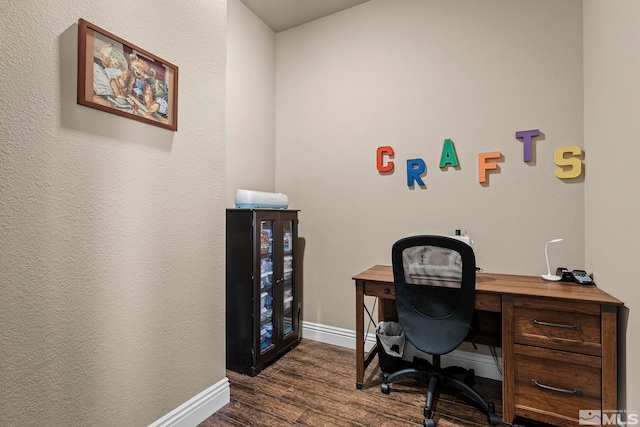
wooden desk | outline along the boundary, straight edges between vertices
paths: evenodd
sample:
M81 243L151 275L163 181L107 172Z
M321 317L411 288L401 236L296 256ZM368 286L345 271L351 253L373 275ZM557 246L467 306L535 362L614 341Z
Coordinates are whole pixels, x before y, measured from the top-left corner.
M563 282L548 282L539 277L483 273L478 273L476 280L476 310L500 315L503 371L503 424L511 425L516 415L560 426L579 424L579 410L617 410L617 310L623 303L596 287ZM366 355L364 349L364 295L378 297L378 320L386 320L395 309L392 267L377 265L353 277L356 287L356 388L362 388L365 370L377 353L375 345Z

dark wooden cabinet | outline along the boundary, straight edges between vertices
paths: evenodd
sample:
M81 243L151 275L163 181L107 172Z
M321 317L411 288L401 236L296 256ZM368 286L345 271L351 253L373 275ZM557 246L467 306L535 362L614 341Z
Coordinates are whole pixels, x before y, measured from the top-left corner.
M226 219L226 361L227 369L254 376L269 363L288 350L296 346L300 339L301 295L302 285L299 272L297 251L298 235L298 211L277 209L228 209Z

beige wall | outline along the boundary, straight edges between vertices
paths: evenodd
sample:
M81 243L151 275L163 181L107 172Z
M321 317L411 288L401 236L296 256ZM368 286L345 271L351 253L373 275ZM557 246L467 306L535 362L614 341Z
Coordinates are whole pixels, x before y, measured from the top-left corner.
M225 84L226 1L195 2L122 1L102 3L66 0L54 3L29 0L3 3L1 20L0 112L0 416L1 426L146 426L225 377L224 334ZM179 66L179 130L175 133L76 104L77 21L81 17Z
M352 276L374 264L390 264L390 247L395 240L408 235L426 233L453 234L455 228L465 229L474 241L479 266L486 271L522 274L546 274L544 243L559 236L566 240L549 248L553 266L584 267L584 182L559 180L554 174L553 153L558 146L583 144L582 9L581 1L411 1L395 2L375 0L276 35L277 124L276 189L289 195L292 207L300 209L300 235L306 239L304 271L304 320L354 330L354 290ZM477 154L499 150L505 156L498 174L490 174L488 187L478 183ZM427 165L426 188L406 186L406 160L411 158L423 158ZM533 163L523 162L523 143L514 137L516 131L539 129L545 135L537 141ZM379 174L375 162L376 147L392 145L396 170L390 175ZM460 163L459 170L438 168L444 139L453 140Z
M639 335L640 323L636 310L640 307L640 294L637 282L632 273L638 258L640 200L638 196L640 145L640 84L640 29L636 23L640 12L640 3L634 0L596 1L584 1L585 148L589 156L589 177L586 181L585 201L586 258L588 269L594 272L598 285L624 302L626 308L622 316L621 339L621 407L631 411L640 411L640 365L636 362L640 349Z
M234 189L245 186L288 193L292 207L302 209L300 231L305 240L305 321L354 329L352 275L374 263L389 263L388 249L395 238L414 233L449 233L463 227L475 241L479 264L488 271L537 274L545 270L542 247L550 237L566 238L552 249L552 263L588 267L601 287L626 302L623 327L623 404L632 411L640 408L640 372L628 363L639 350L633 338L640 325L632 312L639 299L626 273L634 260L638 203L635 193L638 128L638 32L632 18L640 12L634 0L584 2L584 69L582 65L582 1L439 2L405 1L401 5L377 0L275 36L236 0L229 1L229 54L225 59L226 1L197 5L111 3L101 7L67 0L52 7L31 0L3 8L1 33L0 180L0 404L0 425L126 425L147 425L224 377L224 243L223 208L232 205ZM180 130L175 133L75 105L76 22L80 16L180 66ZM568 143L585 147L586 183L561 181L553 176L552 150ZM498 150L504 155L500 173L491 175L487 188L477 183L477 153ZM515 131L538 128L545 134L538 142L534 165L522 162L522 144L514 138ZM426 189L407 188L404 160L417 157L427 162ZM396 172L382 176L375 170L375 148L391 144L396 152ZM444 138L453 139L462 168L440 171L438 164ZM274 37L277 41L277 167L273 170L275 147L275 68ZM229 131L225 160L225 121ZM171 16L171 26L157 26Z
M238 188L274 192L275 186L275 33L242 4L239 0L228 0L227 68L227 163L227 207L232 207L235 202L235 193Z

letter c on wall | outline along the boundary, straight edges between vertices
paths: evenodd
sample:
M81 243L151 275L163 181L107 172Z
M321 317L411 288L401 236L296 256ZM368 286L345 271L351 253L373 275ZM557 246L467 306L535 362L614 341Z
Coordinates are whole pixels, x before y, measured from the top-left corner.
M391 158L394 154L393 148L390 146L381 146L377 148L376 159L376 164L378 172L388 172L392 171L394 167L394 161L388 161L385 165L384 160L385 154Z

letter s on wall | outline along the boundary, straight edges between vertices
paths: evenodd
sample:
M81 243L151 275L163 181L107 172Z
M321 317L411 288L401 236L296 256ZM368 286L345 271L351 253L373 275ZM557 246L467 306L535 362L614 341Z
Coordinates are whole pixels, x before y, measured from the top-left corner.
M580 156L584 153L579 146L573 145L568 146L562 146L557 148L554 153L554 163L560 167L555 169L555 176L561 179L570 179L579 177L582 173L582 161L576 156ZM565 157L566 154L571 154L573 157Z

